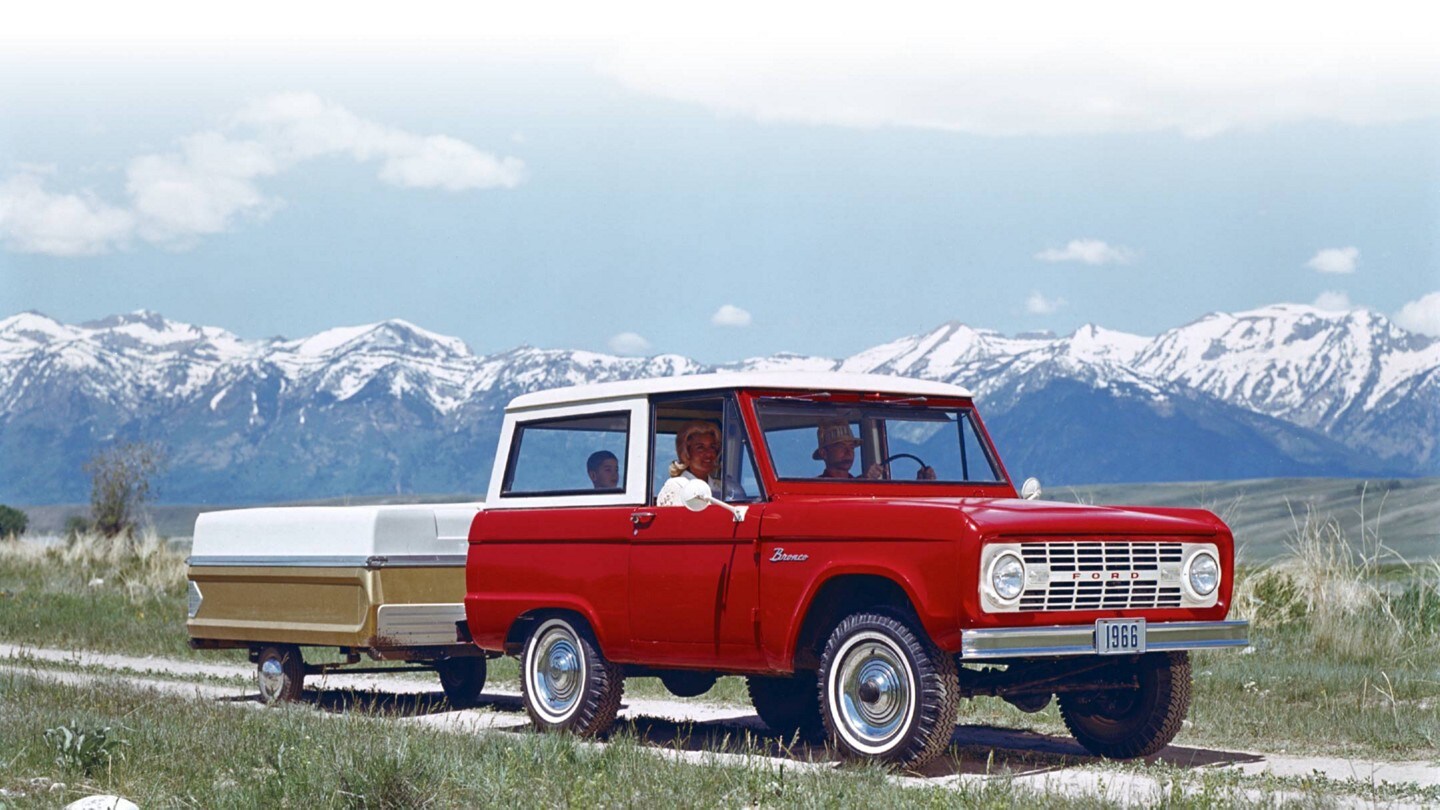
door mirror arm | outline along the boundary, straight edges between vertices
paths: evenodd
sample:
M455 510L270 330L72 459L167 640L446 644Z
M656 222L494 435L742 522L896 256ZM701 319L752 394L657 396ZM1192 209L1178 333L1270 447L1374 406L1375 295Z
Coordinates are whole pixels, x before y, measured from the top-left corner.
M687 509L694 512L700 512L712 504L730 512L736 524L744 521L748 508L744 506L736 507L714 498L712 489L706 481L696 479L683 481L682 498L683 502Z

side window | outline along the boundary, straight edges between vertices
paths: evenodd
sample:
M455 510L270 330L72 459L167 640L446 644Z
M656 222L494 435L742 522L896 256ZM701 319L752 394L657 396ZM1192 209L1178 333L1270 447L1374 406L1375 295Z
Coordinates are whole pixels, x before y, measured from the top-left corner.
M724 445L722 457L723 479L723 500L730 503L755 501L761 499L761 489L753 455L737 406L733 399L727 399L725 404Z
M517 424L513 438L504 482L501 492L502 496L550 495L624 492L626 484L627 441L629 432L629 412L614 412L534 421Z
M713 462L715 466L707 471L706 477L717 497L732 503L760 500L761 490L753 456L735 403L732 398L713 397L657 403L654 409L654 433L651 493L656 496L669 479L672 462L679 462L676 438L680 431L694 432L697 427L701 428L700 444L718 445L718 456L704 455L696 461L700 464ZM688 471L693 474L698 470L692 465ZM708 435L702 435L705 428L713 432Z
M654 433L651 493L656 496L671 477L670 472L673 463L680 461L676 438L679 431L692 430L697 426L708 426L715 434L708 439L710 443L717 444L721 433L724 400L712 397L701 399L657 403L654 409ZM719 468L710 471L707 479L719 494ZM722 458L707 457L722 462ZM695 473L696 469L691 467L690 472Z

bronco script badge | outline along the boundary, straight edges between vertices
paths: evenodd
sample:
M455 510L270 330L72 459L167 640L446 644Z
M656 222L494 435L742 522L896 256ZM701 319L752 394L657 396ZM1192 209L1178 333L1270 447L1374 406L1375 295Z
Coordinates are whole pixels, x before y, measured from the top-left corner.
M804 553L792 554L785 553L783 548L777 547L769 561L772 562L801 562L809 559L809 555Z

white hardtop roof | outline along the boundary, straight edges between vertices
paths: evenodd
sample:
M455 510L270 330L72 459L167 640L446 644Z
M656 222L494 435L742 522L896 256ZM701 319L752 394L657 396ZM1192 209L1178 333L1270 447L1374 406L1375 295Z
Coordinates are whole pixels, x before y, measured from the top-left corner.
M507 411L643 396L654 394L738 388L759 388L859 392L962 398L969 398L972 394L963 387L946 383L884 375L831 372L778 371L774 372L734 372L641 379L552 389L521 395L510 402Z

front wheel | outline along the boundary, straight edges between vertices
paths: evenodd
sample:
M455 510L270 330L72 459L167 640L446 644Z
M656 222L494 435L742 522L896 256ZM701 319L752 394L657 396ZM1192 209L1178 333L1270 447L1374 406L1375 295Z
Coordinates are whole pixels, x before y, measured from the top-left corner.
M529 638L522 657L522 697L528 714L537 728L543 731L567 731L583 736L597 736L607 731L615 720L623 691L623 672L605 659L587 628L566 617L544 620Z
M436 661L434 665L446 697L452 705L458 708L466 708L476 705L486 682L487 670L487 660L482 657L458 657Z
M937 756L947 745L955 728L959 690L955 661L903 620L886 614L858 613L844 619L832 632L824 650L819 671L821 712L827 734L842 754L850 757L875 759L910 768L918 768Z
M1078 742L1092 753L1106 758L1125 759L1148 756L1158 752L1171 742L1181 728L1189 706L1192 682L1189 658L1187 652L1147 653L1132 664L1124 665L1118 674L1134 676L1139 688L1089 693L1064 693L1059 696L1059 707L1064 722Z

